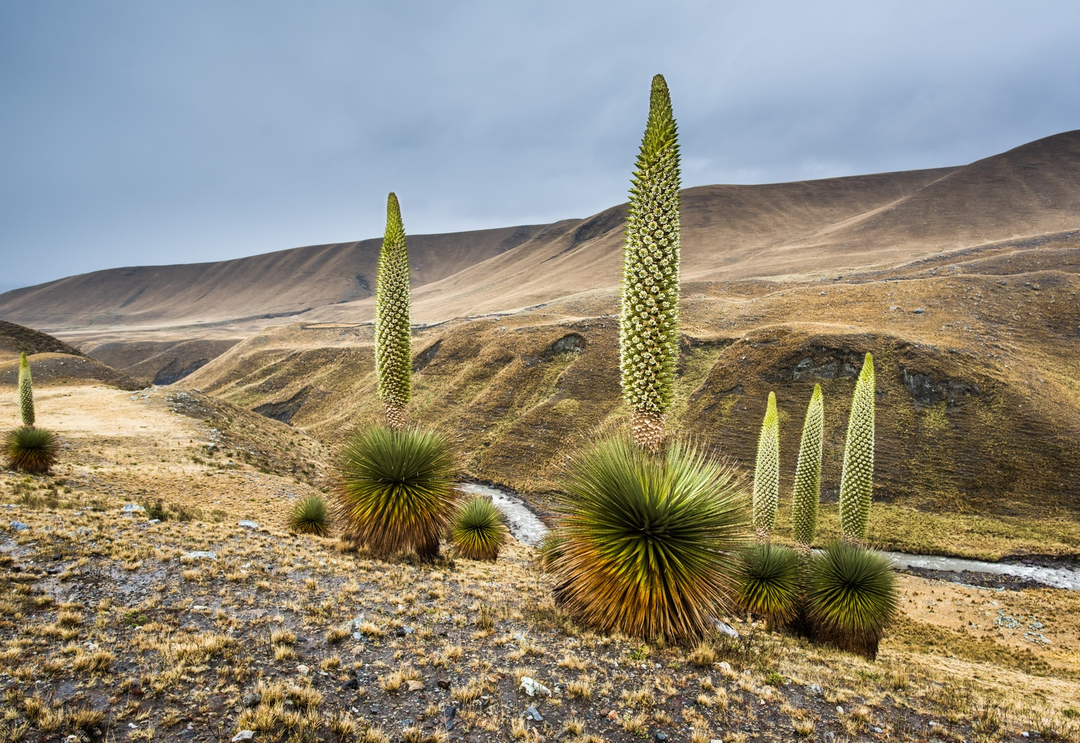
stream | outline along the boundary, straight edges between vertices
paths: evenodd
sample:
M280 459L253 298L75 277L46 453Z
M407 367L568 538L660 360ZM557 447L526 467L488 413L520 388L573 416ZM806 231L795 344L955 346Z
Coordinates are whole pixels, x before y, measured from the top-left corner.
M895 552L883 552L897 567L925 569L958 572L969 571L975 573L1012 576L1049 586L1070 590L1080 590L1080 568L1045 567L1034 565L999 563L932 555L919 555ZM493 503L506 517L509 528L514 537L524 544L535 547L542 540L548 528L525 504L521 498L494 487L473 483L464 483L458 486L459 490L468 494L490 497Z

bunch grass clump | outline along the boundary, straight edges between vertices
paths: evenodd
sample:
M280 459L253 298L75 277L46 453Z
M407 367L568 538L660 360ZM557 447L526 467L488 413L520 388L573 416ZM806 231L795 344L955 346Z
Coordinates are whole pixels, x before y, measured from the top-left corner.
M59 441L55 433L46 429L28 426L20 426L8 432L4 439L4 450L7 457L9 468L18 470L31 474L47 474L58 459Z
M573 463L567 477L557 530L558 547L547 556L556 582L556 599L583 622L606 632L617 631L633 637L681 642L697 639L709 629L717 612L727 607L734 587L738 553L745 545L748 534L746 492L732 469L706 456L701 449L676 441L657 454L647 453L623 436L603 440Z
M294 532L319 536L326 536L330 529L329 515L325 500L319 494L297 500L290 509L288 523L289 529Z
M507 530L504 524L502 515L489 499L478 496L467 500L456 514L451 531L451 538L458 553L466 559L479 560L495 560L507 537Z
M801 598L800 574L801 560L794 550L783 546L766 543L756 545L743 554L738 570L737 600L741 608L753 614L765 617L771 626L780 626L794 618L798 612Z
M438 554L440 537L449 527L458 498L454 485L457 477L455 461L446 437L434 431L372 427L354 434L339 453L333 510L343 536L368 548L373 554L382 556L413 549L421 558L432 559Z
M870 659L875 659L881 638L897 612L899 604L894 570L888 558L879 553L842 542L833 542L809 562L808 614L820 638L844 650L861 654Z

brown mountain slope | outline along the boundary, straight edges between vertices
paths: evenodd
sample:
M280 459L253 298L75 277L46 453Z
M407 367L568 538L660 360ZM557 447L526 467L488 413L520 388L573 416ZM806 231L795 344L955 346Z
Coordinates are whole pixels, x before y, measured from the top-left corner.
M672 427L718 447L745 468L752 468L756 439L768 391L777 391L782 419L784 492L789 494L803 413L815 382L824 385L827 415L824 497L835 500L850 395L864 352L874 352L878 374L877 501L932 511L1073 519L1080 515L1080 453L1074 444L1080 437L1080 231L1023 242L1009 242L891 269L849 275L846 279L689 283L683 296L684 340L677 399L670 416ZM457 436L470 474L536 494L554 489L567 458L606 427L625 417L618 390L617 296L597 292L494 318L462 319L419 330L414 343L414 416ZM183 382L287 422L330 442L381 415L374 384L371 325L308 324L266 329L200 369Z
M1080 228L1080 130L1050 137L964 167L757 186L705 186L684 191L683 278L688 282L844 272L857 268L893 266L949 251ZM370 319L378 239L359 243L319 246L212 264L125 269L88 274L0 295L0 316L47 329L79 342L151 337L194 338L237 338L290 317L310 321L354 321ZM414 273L414 320L431 324L454 317L515 310L583 292L614 289L618 285L624 205L583 220L569 220L548 226L409 237Z

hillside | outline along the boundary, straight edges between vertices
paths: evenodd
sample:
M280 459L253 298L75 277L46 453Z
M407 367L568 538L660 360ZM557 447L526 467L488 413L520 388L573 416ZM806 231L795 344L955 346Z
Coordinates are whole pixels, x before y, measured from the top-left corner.
M940 253L1080 229L1080 130L1050 137L963 167L753 186L703 186L683 191L683 279L688 282L822 274L871 267L890 267ZM0 295L0 317L58 333L73 342L242 338L268 325L294 322L370 320L379 239L358 242L302 248L218 263L116 269L77 276ZM586 219L467 233L410 236L415 321L429 324L461 316L511 311L586 292L618 287L624 204Z

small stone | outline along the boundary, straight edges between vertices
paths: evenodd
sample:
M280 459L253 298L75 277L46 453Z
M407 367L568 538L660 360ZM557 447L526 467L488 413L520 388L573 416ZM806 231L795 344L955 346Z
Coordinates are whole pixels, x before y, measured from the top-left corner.
M142 506L134 503L127 503L121 510L123 514L129 515L137 513L145 513L146 509Z
M823 693L822 687L818 684L812 684L808 688L809 692L819 695Z
M912 311L913 314L922 314L926 311L925 310L924 308L918 307L919 308L914 308Z
M16 531L25 531L30 529L29 525L19 521L12 521L10 525L11 528Z
M425 685L423 681L417 680L409 680L408 683L408 691L418 691L425 690Z
M522 676L520 686L531 698L539 694L543 696L551 696L552 693L550 689L537 681L527 676Z
M727 661L723 661L718 664L719 668L723 671L732 671L732 666Z
M241 705L245 708L253 708L259 705L261 701L261 694L257 692L253 692L244 695L241 700Z
M357 678L353 677L340 686L342 690L353 690L359 688L359 682Z
M1031 734L1027 731L1021 731L1020 735L1025 738L1029 738Z
M883 732L882 728L875 726L873 728L874 732L879 734Z
M297 666L297 672L301 675L308 675L310 668L306 665L302 664Z
M259 529L259 525L256 521L250 520L244 520L238 521L238 526L246 529L255 530Z
M543 720L542 716L536 708L532 706L527 708L525 714L525 718L538 722L542 722Z
M843 707L838 705L836 708L837 713L841 715L845 713ZM935 723L931 723L932 726Z
M658 743L665 743L668 739L668 735L662 732L655 733L655 741Z
M235 735L231 740L231 743L239 743L243 741L249 741L253 739L255 735L255 732L251 730L242 730Z
M362 614L344 624L344 629L355 632L360 630L365 621L365 615Z
M446 690L450 689L451 684L449 680L445 679L438 679L437 682L437 686L441 689Z
M606 714L606 719L611 720L618 720L618 712L615 710L611 710Z
M180 558L180 562L194 562L200 560L212 560L216 561L218 558L215 552L211 551L195 551L184 554Z

